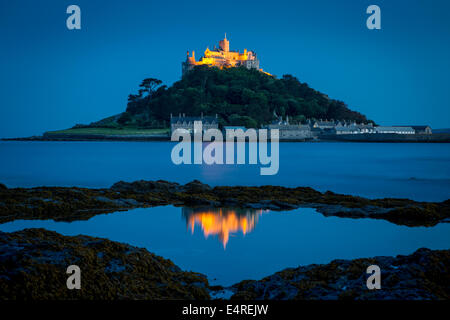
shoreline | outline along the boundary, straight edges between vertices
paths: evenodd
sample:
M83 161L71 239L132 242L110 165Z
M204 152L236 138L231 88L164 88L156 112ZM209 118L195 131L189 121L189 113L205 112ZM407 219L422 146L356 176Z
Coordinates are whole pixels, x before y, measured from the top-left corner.
M366 133L362 134L322 135L312 138L308 138L280 139L279 142L353 142L376 143L450 143L450 133L417 134L411 135L387 134L371 134ZM0 141L124 141L137 142L162 141L171 142L170 136L166 134L154 134L144 135L146 134L133 135L126 134L122 135L114 134L110 135L96 134L55 134L49 135L45 134L40 136L9 138L1 138ZM268 141L271 141L269 136Z
M108 135L75 135L71 136L65 135L51 137L41 136L37 136L18 138L1 138L0 141L94 141L127 141L131 142L138 141L170 141L169 137L165 135Z

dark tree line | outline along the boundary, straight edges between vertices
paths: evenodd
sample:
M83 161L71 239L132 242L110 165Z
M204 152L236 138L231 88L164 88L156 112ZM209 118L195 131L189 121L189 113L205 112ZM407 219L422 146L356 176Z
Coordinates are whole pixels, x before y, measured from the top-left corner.
M295 77L291 75L284 75L280 80L255 70L249 70L245 68L231 68L222 70L201 65L185 75L181 80L176 82L170 87L164 86L161 81L153 78L145 79L141 84L137 95L130 94L126 112L120 119L124 125L133 120L140 125L144 126L168 120L171 113L175 115L182 113L193 116L218 114L222 124L237 125L244 125L248 127L257 127L271 122L274 118L273 114L284 116L288 115L294 122L304 122L307 118L326 119L353 120L359 122L367 122L366 117L360 113L350 110L344 102L330 99L325 95L309 87L307 83L302 83Z

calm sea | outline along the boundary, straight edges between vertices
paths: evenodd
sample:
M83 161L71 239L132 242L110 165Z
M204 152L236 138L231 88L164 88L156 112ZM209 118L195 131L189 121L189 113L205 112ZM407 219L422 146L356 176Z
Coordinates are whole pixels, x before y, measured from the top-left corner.
M171 150L175 143L165 142L0 142L0 182L10 187L57 186L108 187L117 181L152 180L162 179L175 182L184 183L197 179L212 186L221 185L278 185L291 187L308 186L321 191L329 190L339 193L358 195L371 198L388 197L396 197L427 201L441 201L450 198L450 144L434 144L356 143L280 143L279 173L273 176L260 176L260 165L174 165L171 160Z

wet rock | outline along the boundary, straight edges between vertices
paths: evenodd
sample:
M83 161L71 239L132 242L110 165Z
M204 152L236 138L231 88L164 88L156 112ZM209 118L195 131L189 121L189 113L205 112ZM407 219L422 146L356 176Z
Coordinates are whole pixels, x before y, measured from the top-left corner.
M125 205L133 206L133 207L141 205L142 204L134 199L119 199L119 201L123 201L121 202L127 204Z
M283 208L276 204L271 200L262 200L256 203L246 203L242 204L242 206L254 209L259 209L276 210L280 210Z
M114 199L112 199L102 196L96 196L98 197L94 197L94 199L101 202L116 203Z
M273 203L272 204L278 207L283 210L290 210L295 209L299 207L298 205L282 201L275 200L271 202Z
M331 204L318 204L316 207L317 210L326 216L334 216L356 218L366 218L370 217L374 218L378 217L389 212L394 209L389 208L385 208L374 206L369 205L359 208L351 208L343 206L339 204L335 205Z
M211 191L212 189L209 185L201 183L201 182L197 180L193 180L193 181L188 183L183 186L183 191L189 193L202 193Z
M121 199L123 198L116 199L112 199L102 196L98 196L94 198L95 200L108 203L113 204L116 206L124 207L128 206L135 207L140 205L140 202L139 202L134 199Z
M217 201L212 200L194 196L186 196L188 197L184 197L183 205L192 206L196 207L197 206L201 206L206 207L204 206L213 207L217 207L221 206L221 203Z
M308 299L335 300L340 299L363 300L446 300L450 299L450 250L431 250L423 248L408 256L383 257L349 260L335 260L328 264L322 265L313 265L286 269L258 281L243 281L234 285L230 289L235 292L231 299L273 299L277 300L296 299ZM368 290L366 286L366 280L368 276L366 272L368 265L377 264L381 269L381 290Z
M180 191L180 185L177 183L173 183L162 180L154 181L149 181L141 180L130 183L122 181L116 183L110 188L114 191L125 192L144 193L151 192L176 192Z
M227 198L222 200L221 200L220 204L225 207L238 207L239 205L239 203L237 199L231 198ZM251 204L247 204L247 207L250 207Z
M19 232L9 233L0 232L0 300L45 299L102 299L106 300L117 299L209 299L208 282L205 276L197 273L183 271L170 261L139 248L124 244L103 239L84 236L70 237L42 229L27 229ZM81 290L69 290L66 285L67 277L66 270L68 266L73 264L79 266L81 270Z

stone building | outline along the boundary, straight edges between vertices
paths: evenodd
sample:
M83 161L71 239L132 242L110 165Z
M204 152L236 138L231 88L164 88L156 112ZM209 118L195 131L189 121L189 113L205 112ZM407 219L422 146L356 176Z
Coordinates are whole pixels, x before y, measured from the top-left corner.
M412 127L414 129L416 134L432 134L432 130L430 126L426 125L413 125L409 127Z
M203 116L203 114L199 117L186 117L184 113L177 116L179 117L170 116L170 124L171 134L178 129L184 129L191 133L195 132L194 131L194 121L202 121L202 128L203 132L209 129L218 129L218 118L217 113L215 117L209 116Z
M341 122L338 122L336 126L333 128L332 132L338 135L343 134L356 134L371 133L375 133L375 129L372 123L366 124L362 123L358 124L354 122L347 123L345 121Z
M313 138L313 134L309 125L295 124L289 124L289 118L287 115L285 121L281 116L276 120L264 128L269 130L278 129L279 131L279 140L298 140L309 139Z
M338 123L333 120L325 120L319 119L321 120L316 120L310 121L311 124L313 128L324 129L332 129L336 127L337 124Z

